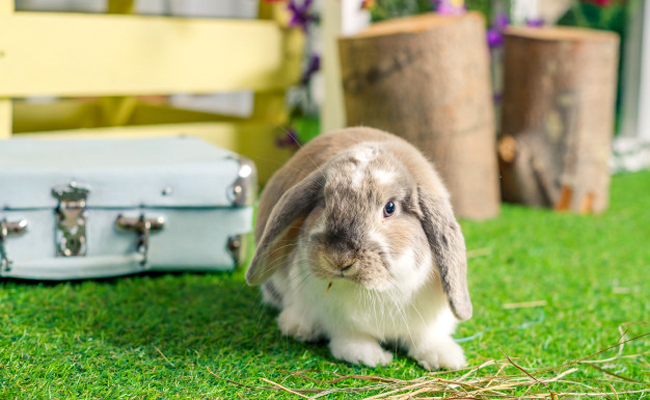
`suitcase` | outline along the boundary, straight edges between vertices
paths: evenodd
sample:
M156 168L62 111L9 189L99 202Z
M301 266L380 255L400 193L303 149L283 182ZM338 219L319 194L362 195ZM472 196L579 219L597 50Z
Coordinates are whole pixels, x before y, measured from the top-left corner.
M98 139L78 140L27 139L21 138L0 141L0 277L50 280L62 280L119 276L152 270L231 270L245 259L247 244L252 243L253 201L256 195L256 168L250 160L193 137L111 140Z

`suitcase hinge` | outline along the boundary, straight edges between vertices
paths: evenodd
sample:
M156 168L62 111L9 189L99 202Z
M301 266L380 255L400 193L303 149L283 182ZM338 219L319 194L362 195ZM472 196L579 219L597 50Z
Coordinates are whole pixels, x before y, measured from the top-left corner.
M72 182L71 184L54 187L51 194L59 201L56 211L57 215L56 240L57 255L66 257L75 256L85 256L87 248L86 241L86 220L87 216L86 207L86 201L89 189Z
M5 245L7 238L11 237L20 236L26 232L28 224L26 220L21 220L17 222L9 222L5 219L0 220L0 272L9 272L11 269L12 261L8 257Z
M142 214L138 217L125 217L120 215L116 218L115 225L119 230L132 231L137 233L136 250L145 256L142 262L143 267L147 262L147 256L149 244L149 237L151 232L156 232L162 230L164 227L165 221L163 217L151 218L145 218L144 214Z

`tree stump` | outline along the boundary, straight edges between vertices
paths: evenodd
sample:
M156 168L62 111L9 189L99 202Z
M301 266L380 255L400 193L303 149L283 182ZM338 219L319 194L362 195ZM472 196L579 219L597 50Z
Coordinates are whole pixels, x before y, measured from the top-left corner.
M395 19L371 25L367 30L357 35L340 38L339 43L343 84L348 126L362 125L382 129L401 136L415 145L432 161L448 187L456 215L464 218L483 219L498 216L500 203L497 158L495 153L496 141L488 52L485 35L485 22L480 14L471 12L461 16L444 16L431 14Z
M598 213L607 209L610 177L608 167L614 123L619 41L616 33L568 27L538 28L521 28L508 29L505 35L504 86L502 107L501 134L498 145L499 161L502 177L502 196L505 201L584 213Z

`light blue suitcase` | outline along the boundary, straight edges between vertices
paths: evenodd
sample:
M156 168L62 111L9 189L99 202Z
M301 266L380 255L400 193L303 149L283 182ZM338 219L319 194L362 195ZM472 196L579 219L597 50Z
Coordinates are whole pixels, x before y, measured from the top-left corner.
M196 138L178 137L174 138L113 140L95 139L84 140L14 139L0 141L0 277L52 280L60 280L117 276L152 270L231 270L244 259L253 221L253 203L256 193L256 169L251 161Z

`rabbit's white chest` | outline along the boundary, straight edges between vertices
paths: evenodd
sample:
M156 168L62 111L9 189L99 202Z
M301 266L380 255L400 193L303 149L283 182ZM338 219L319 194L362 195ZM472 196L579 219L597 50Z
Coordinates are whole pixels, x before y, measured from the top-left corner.
M302 326L314 325L329 337L338 334L351 331L363 333L379 340L397 340L408 337L432 324L446 304L439 283L431 279L429 265L423 265L416 269L410 267L394 271L396 281L383 290L369 290L349 281L339 280L334 282L328 291L328 283L305 276L294 276L292 280L293 289L288 291L292 299L286 305L297 310L296 316Z
M325 308L321 319L334 327L334 330L343 330L352 329L356 331L365 333L379 340L398 340L415 334L433 323L445 304L443 299L437 298L436 291L431 288L422 288L415 293L407 295L396 290L383 292L361 291L351 296L345 296L332 302L331 306Z

